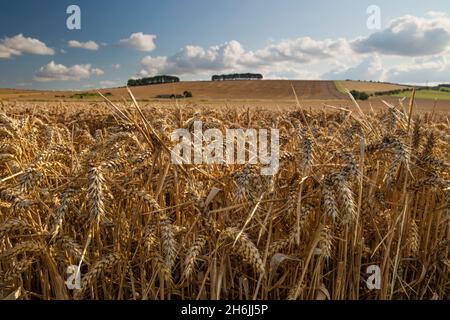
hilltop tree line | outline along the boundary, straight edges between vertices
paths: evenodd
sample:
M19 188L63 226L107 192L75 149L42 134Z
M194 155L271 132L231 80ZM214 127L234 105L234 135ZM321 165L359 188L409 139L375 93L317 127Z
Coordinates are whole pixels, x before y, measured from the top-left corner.
M373 93L374 97L375 96L393 95L405 92L411 91L414 89L412 88L403 88L401 89L396 89L384 91L378 91ZM421 90L421 88L416 88L416 90Z
M263 78L262 74L256 73L235 73L233 74L213 75L212 77L212 81L216 81L233 80L259 80L263 79Z
M180 80L177 76L163 75L159 75L152 77L146 77L138 79L129 79L127 83L128 86L140 86L156 84L169 83L179 82ZM212 81L237 80L259 80L263 79L263 75L258 73L236 73L232 74L212 75Z
M368 94L365 92L363 92L355 90L351 90L350 92L353 97L358 100L367 100L369 98L369 94Z
M130 86L139 86L156 84L169 83L179 82L180 80L179 78L175 76L163 75L157 75L159 76L140 78L142 79L129 79L127 85Z

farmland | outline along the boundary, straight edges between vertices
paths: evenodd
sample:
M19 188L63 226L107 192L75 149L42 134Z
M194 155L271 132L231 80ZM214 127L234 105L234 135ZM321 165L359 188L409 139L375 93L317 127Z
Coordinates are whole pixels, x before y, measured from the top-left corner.
M257 99L268 100L274 100L293 99L292 86L299 96L305 99L344 99L346 95L337 91L334 82L330 81L311 81L295 80L293 81L281 80L248 81L242 80L236 81L186 81L180 82L136 87L132 88L137 100L154 99L159 95L183 94L184 91L192 91L195 98L213 100L220 99L237 100L241 99L250 100ZM13 98L21 100L50 101L60 99L66 100L78 92L66 91L44 91L8 90L3 96L0 91L0 99L4 99ZM127 96L126 88L112 88L99 90L103 93L109 92L113 94L112 99L119 99Z
M328 105L338 107L353 108L353 103L344 90L343 84L350 90L365 90L369 92L375 92L405 88L405 86L359 81L334 81L278 80L246 81L240 80L238 81L185 81L181 82L146 86L132 87L136 99L144 104L153 103L168 106L178 103L191 105L208 106L220 108L224 106L239 106L276 108L281 107L293 107L297 104L296 95L301 105L307 108L326 109ZM1 89L0 94L0 101L44 102L43 103L55 101L66 103L80 102L97 103L104 102L103 98L97 94L97 90L85 91L36 91L12 89ZM446 94L442 94L435 99L436 95L423 95L422 91L417 91L415 103L415 111L430 112L446 114L450 112L450 100L446 99ZM385 102L396 105L409 93L405 92L398 96L392 95L370 97L370 100L357 102L364 111L374 110L383 110L386 106ZM111 101L121 101L128 98L127 88L108 88L98 90ZM173 95L182 96L185 91L189 91L193 94L192 98L178 100L157 98L164 96L169 97Z
M213 104L197 104L185 99L177 102L135 101L121 89L110 89L114 98L123 94L128 102L85 101L81 102L3 101L1 106L0 217L0 297L27 299L408 299L449 299L449 173L450 135L448 111L434 112L419 109L420 101L400 106L397 99L376 108L355 104L333 87L333 82L293 82L300 102L279 104L275 100L289 98L289 87L280 82L260 82L265 86L252 93L247 92L253 83L216 83L197 90L193 82L178 89L190 88L198 97L217 98ZM276 128L280 130L280 168L274 176L261 176L258 164L175 164L171 162L171 132L180 127L192 133L194 121L201 121L206 128ZM69 289L64 282L68 265L81 266L81 287ZM380 267L380 290L369 290L365 284L367 267L372 265ZM234 105L220 101L229 96L244 98L252 94L273 99L247 105L238 100ZM143 99L152 88L135 88L137 97ZM304 101L317 101L317 107L312 108ZM301 100L327 96L331 100Z
M445 90L421 90L417 91L415 96L419 99L439 100L440 101L449 101L450 99L450 92ZM402 97L408 97L408 98L412 96L412 92L406 92L402 93L396 94L393 96Z
M346 96L337 91L332 81L309 81L295 80L293 81L279 80L248 81L242 80L236 81L188 81L171 84L165 84L156 86L140 87L132 88L135 94L137 99L141 99L150 98L160 94L182 93L186 90L192 91L194 96L199 99L208 99L212 100L219 99L227 99L231 100L240 99L261 99L280 100L293 98L292 86L298 95L305 99L341 99ZM126 89L116 89L118 94L126 96Z
M406 86L397 84L393 84L381 82L356 81L336 81L336 86L340 92L344 92L347 88L349 91L354 90L370 93L393 90L409 88Z
M340 1L309 2L288 0L166 1L16 1L0 1L0 300L10 300L13 317L29 311L34 318L41 304L50 305L42 314L83 318L93 312L83 310L83 305L98 305L104 319L107 312L133 314L141 307L145 318L161 312L166 320L211 318L288 319L282 313L305 316L309 305L313 314L324 316L355 313L352 303L368 308L357 315L388 315L374 304L395 304L412 313L424 304L421 300L440 300L431 309L450 300L450 48L450 1ZM60 301L68 306L61 313L52 306Z
M300 105L308 109L327 109L327 105L344 108L353 108L353 103L348 94L343 91L342 83L346 83L349 90L365 90L369 92L381 92L378 90L393 90L397 88L407 88L403 86L359 81L345 81L265 80L263 81L192 81L136 87L132 88L135 98L145 105L155 103L161 106L172 106L177 103L190 105L209 106L216 108L224 106L276 108L291 108L297 105L297 97ZM60 102L72 105L79 105L76 103L102 103L106 101L96 92L101 92L108 100L121 102L129 97L127 91L125 87L83 91L49 91L10 89L0 89L0 101L7 102L21 102L28 105L33 105L33 101L41 106L53 102ZM446 91L424 90L417 90L415 97L415 110L422 112L434 112L446 114L450 112L450 104ZM386 109L386 102L392 105L407 104L411 95L409 91L395 95L374 96L366 101L358 101L359 106L365 111ZM183 99L162 99L157 96L165 96L169 97L173 94L182 97L184 90L193 92L193 98Z

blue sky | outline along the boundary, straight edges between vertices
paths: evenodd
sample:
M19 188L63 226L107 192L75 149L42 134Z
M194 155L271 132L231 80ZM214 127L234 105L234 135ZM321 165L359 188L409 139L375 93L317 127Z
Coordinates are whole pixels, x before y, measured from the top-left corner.
M240 0L214 1L210 0L118 1L76 1L50 0L31 1L17 0L0 2L0 87L51 89L83 89L123 85L130 78L166 73L176 75L186 80L196 79L207 80L213 73L244 72L262 72L266 78L281 79L361 79L411 83L437 83L450 81L450 0L413 1L289 0ZM68 30L66 26L67 6L77 4L81 10L81 30ZM366 11L371 4L380 8L380 29L369 29L366 22L370 16Z

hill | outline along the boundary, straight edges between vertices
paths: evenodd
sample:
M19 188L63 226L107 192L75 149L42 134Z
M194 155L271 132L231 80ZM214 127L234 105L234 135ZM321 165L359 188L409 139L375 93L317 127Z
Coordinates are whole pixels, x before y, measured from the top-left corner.
M239 80L235 81L188 81L133 87L131 88L136 98L141 100L148 99L155 99L159 96L169 96L172 94L178 94L182 95L184 91L191 91L195 99L216 99L239 100L245 99L284 100L290 100L294 99L292 86L299 98L303 99L314 100L345 99L346 95L338 91L333 81L283 80L263 80L259 81L245 80ZM80 98L98 99L93 94L97 90L77 91L46 91L10 90L0 91L0 99L35 100L52 100ZM126 87L116 88L101 89L100 92L113 94L111 99L118 99L127 95Z
M294 99L292 88L293 87L299 97L306 99L336 99L345 98L345 95L338 91L333 81L279 80L262 80L264 81L241 80L237 81L187 81L148 86L132 87L133 93L138 99L149 99L154 98L160 95L181 94L185 91L191 91L194 97L200 99ZM113 90L106 89L101 92L110 92L114 95L126 95L126 88L113 89Z
M373 93L377 92L386 91L409 88L409 86L404 85L381 82L357 81L351 81L347 80L345 81L336 81L336 86L339 91L344 92L344 89L361 91L369 93Z

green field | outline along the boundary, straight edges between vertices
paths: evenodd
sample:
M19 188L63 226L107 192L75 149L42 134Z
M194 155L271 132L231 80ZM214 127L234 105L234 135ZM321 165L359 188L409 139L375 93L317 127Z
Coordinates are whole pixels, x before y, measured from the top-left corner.
M418 90L420 91L416 91L415 98L420 99L430 99L435 100L433 99L442 100L450 100L450 91L444 90L439 90L441 91L435 90ZM407 91L409 92L405 92L393 95L393 96L400 97L411 97L412 93L411 91Z

